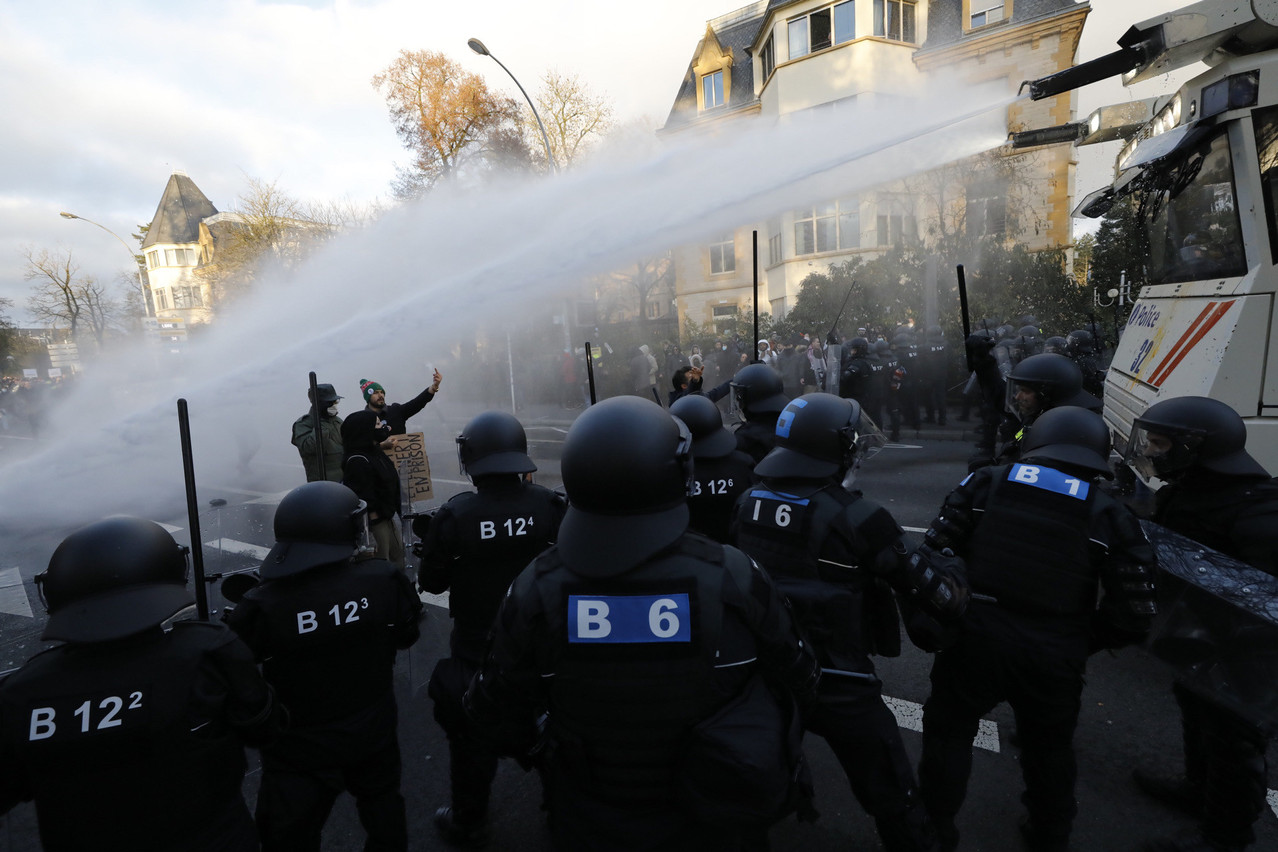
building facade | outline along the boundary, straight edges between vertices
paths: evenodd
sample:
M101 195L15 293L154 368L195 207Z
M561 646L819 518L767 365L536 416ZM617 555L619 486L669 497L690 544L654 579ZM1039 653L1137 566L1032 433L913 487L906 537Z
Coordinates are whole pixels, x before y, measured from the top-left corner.
M146 266L152 314L160 327L186 327L209 322L212 317L212 293L208 284L195 275L201 259L200 240L200 223L219 214L216 208L185 172L175 171L169 178L142 245Z
M787 115L810 109L850 109L911 95L933 79L960 80L973 85L995 82L1014 94L1023 82L1072 66L1089 5L1068 0L761 0L709 21L661 133L666 136L707 132L731 132L735 123L782 120ZM1035 250L1067 245L1075 163L1072 146L1053 146L1026 152L995 151L980 160L917 179L838 197L815 200L811 207L779 212L768 221L746 223L708 243L675 249L675 288L681 319L708 326L753 307L752 231L759 233L760 308L781 319L793 304L807 275L859 256L873 257L900 243L927 245L954 231L1018 241ZM1007 110L1008 131L1066 123L1074 118L1075 96L1069 93L1038 102L1018 101Z

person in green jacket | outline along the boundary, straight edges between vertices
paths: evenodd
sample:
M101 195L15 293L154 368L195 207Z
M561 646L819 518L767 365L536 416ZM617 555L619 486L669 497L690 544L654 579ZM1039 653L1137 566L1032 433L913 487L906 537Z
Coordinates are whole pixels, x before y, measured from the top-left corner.
M292 444L298 448L305 469L307 482L323 480L342 482L342 462L344 453L341 435L342 418L337 415L339 397L332 384L317 384L316 389L318 394L323 454L322 466L317 449L313 416L310 410L295 420L292 427ZM308 397L314 400L312 392L308 389Z

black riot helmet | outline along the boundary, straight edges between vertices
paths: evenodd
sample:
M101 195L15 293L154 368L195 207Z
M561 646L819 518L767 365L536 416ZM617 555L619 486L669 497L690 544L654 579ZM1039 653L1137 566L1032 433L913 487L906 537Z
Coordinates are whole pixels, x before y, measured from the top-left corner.
M1044 352L1050 354L1060 354L1065 355L1068 351L1068 342L1065 337L1057 336L1051 336L1045 339L1043 347Z
M855 463L858 446L858 428L861 418L861 409L856 401L825 393L815 393L802 396L792 401L778 417L776 429L776 447L756 465L755 471L760 477L775 478L822 479L840 475Z
M456 439L461 474L473 477L494 474L524 474L536 471L537 467L527 453L527 439L525 431L519 420L511 414L501 411L486 411L469 421Z
M1082 390L1082 374L1080 368L1067 356L1045 353L1026 357L1013 367L1008 377L1008 394L1009 400L1013 397L1017 386L1026 386L1040 396L1044 410L1067 405L1077 405L1087 408L1094 407L1097 402L1096 398Z
M735 403L747 417L763 415L774 415L782 411L790 400L788 396L784 393L782 379L775 369L765 364L751 364L738 371L731 382Z
M1080 329L1071 332L1067 335L1068 351L1070 355L1076 355L1091 354L1094 348L1094 342L1093 335L1087 330Z
M1016 332L1025 357L1029 357L1034 355L1039 354L1043 351L1039 337L1039 331L1035 326L1029 325L1025 325Z
M1077 406L1059 406L1045 412L1034 421L1022 443L1021 457L1024 461L1054 462L1092 471L1112 479L1109 458L1111 445L1108 428L1099 414Z
M854 356L864 356L868 354L870 349L870 344L867 338L862 336L853 338L849 341L849 345L851 352Z
M692 435L687 426L652 401L633 396L609 398L588 408L570 427L562 448L561 477L570 504L558 535L558 550L571 571L586 576L610 576L626 570L673 543L685 532L689 520L686 497L692 476Z
M65 538L52 554L47 570L34 578L50 616L41 639L79 643L111 641L154 627L195 602L187 587L187 548L179 545L167 531L152 521L129 517L113 517L88 525Z
M1163 400L1149 407L1133 424L1133 432L1125 460L1144 477L1155 476L1165 481L1174 481L1195 467L1227 475L1267 477L1269 473L1245 450L1246 426L1240 415L1226 403L1201 396L1188 396Z
M876 355L882 358L891 354L891 345L884 338L879 338L874 344L874 350Z
M669 411L671 415L680 419L687 426L693 439L692 450L694 459L720 458L731 454L736 448L736 437L723 426L721 413L717 405L706 396L698 394L691 394L680 398L671 405Z
M298 487L289 492L278 505L274 518L275 544L263 562L260 571L263 581L292 575L321 566L350 560L359 550L368 549L370 542L367 524L367 506L351 489L339 483L328 481L314 481Z

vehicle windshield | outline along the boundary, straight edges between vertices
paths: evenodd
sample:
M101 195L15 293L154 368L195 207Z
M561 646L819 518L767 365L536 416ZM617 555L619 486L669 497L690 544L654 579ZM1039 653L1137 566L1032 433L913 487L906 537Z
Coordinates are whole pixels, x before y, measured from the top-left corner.
M1222 129L1211 137L1185 146L1167 157L1147 165L1138 179L1137 199L1139 215L1147 236L1149 248L1148 281L1154 284L1171 283L1240 276L1246 272L1246 261L1232 177L1232 159L1226 130Z

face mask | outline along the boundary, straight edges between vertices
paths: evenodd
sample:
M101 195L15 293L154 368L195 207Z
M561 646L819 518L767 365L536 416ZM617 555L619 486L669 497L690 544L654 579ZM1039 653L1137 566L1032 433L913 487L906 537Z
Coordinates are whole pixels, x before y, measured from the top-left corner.
M336 416L338 411L338 407L336 403L332 405L326 409L328 415L332 416Z

